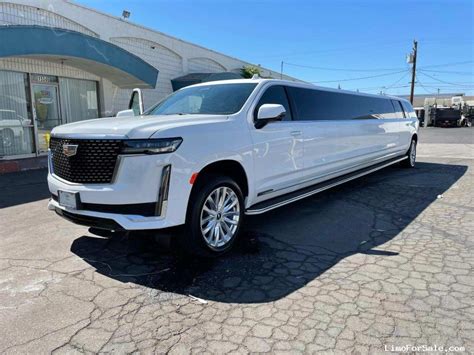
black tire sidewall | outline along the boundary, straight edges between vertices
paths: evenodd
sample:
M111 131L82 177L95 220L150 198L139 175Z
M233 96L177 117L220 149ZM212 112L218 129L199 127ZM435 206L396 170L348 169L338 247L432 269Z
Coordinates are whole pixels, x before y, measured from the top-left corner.
M240 232L244 216L244 201L242 192L238 184L229 177L223 176L211 175L202 180L192 193L188 210L184 232L183 240L185 248L188 252L202 256L209 257L219 256L229 251L235 242ZM201 231L200 220L202 207L209 194L217 188L225 186L232 189L236 194L239 200L240 208L239 224L235 233L231 240L222 248L216 250L209 247L205 241Z
M412 165L410 157L410 153L413 146L414 144L416 148L417 142L415 138L412 138L409 149L408 150L406 154L406 159L404 159L399 163L401 167L406 168L415 168L416 164L416 155L415 157L415 161L413 165Z
M414 145L416 149L416 147L417 143L415 139L412 139L411 142L410 147L407 154L408 158L408 159L405 160L409 168L414 168L416 164L416 157L415 155L415 160L412 164L411 159L411 151Z

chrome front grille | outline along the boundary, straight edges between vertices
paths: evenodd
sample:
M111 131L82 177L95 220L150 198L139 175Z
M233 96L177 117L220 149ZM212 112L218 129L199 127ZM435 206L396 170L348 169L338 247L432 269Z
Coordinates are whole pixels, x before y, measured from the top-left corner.
M122 140L96 139L78 139L56 138L52 137L50 141L51 159L53 174L69 182L89 184L94 183L111 183L119 154L122 146Z

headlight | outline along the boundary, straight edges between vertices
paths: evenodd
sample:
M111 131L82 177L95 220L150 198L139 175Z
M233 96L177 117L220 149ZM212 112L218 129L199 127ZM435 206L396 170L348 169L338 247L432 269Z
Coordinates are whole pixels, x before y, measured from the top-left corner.
M132 140L125 140L123 146L121 153L126 154L157 154L170 153L176 151L182 142L182 138L166 138L162 139L154 139Z

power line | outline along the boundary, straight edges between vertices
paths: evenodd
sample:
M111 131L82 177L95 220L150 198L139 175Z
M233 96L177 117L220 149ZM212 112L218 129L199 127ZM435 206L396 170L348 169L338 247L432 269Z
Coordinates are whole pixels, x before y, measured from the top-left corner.
M337 71L358 72L371 72L390 71L401 70L405 68L394 68L386 69L388 68L374 69L350 69L336 68L320 67L304 65L299 64L291 63L285 61L284 64L292 66L310 69L320 70Z
M343 82L360 80L374 78L379 77L388 76L404 72L406 72L406 68L405 70L388 73L363 77L354 78L346 79L333 80L325 81L319 81L309 82L312 83L316 84L321 83L326 83Z
M441 67L450 66L454 66L459 65L472 63L474 62L473 60L469 60L469 61L458 62L450 63L440 64L434 65L430 65L422 67L421 69L430 68Z
M473 85L468 85L457 83L453 83L439 79L435 77L428 74L427 74L421 70L420 69L420 73L425 76L437 81L443 83L455 86L467 86L471 87Z
M338 68L322 67L306 65L282 61L284 64L297 67L309 69L319 70L336 71L359 72L373 72L388 71L401 70L405 68L391 68L369 69L352 69ZM419 70L424 70L427 68L433 68L447 66L452 66L471 63L474 61L463 61L465 62L460 62L440 64L424 66L419 68ZM441 72L443 71L425 70L430 72ZM472 74L467 72L452 72L455 73L461 73ZM446 71L447 73L450 71Z
M470 86L474 86L474 83L472 82L457 82L456 85ZM430 85L439 86L440 84L439 82L435 82L431 81L432 82L425 82L424 85ZM450 84L451 85L444 84L443 83L440 85L449 86L453 86Z
M394 88L395 85L408 76L409 72L408 71L404 74L397 80L390 85L386 87L380 87L381 89L388 90Z
M433 93L426 88L421 82L422 81L419 81L418 77L416 77L417 81L416 79L416 84L417 84L422 87L422 89L426 92L431 95L434 95L434 93Z
M457 74L462 75L474 75L474 72L469 72L453 71L449 71L437 70L421 69L426 72L441 73Z

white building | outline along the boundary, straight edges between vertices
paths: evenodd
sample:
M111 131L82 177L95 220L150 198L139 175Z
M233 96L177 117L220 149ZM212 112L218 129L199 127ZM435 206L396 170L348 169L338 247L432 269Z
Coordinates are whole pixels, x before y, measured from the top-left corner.
M131 89L135 87L143 88L145 107L149 106L183 85L239 75L241 68L249 63L173 37L110 15L64 0L16 0L12 1L0 1L0 172L22 169L44 164L50 130L57 125L92 118L110 116L127 107ZM262 76L279 78L281 74L262 68ZM210 73L219 73L211 77Z

